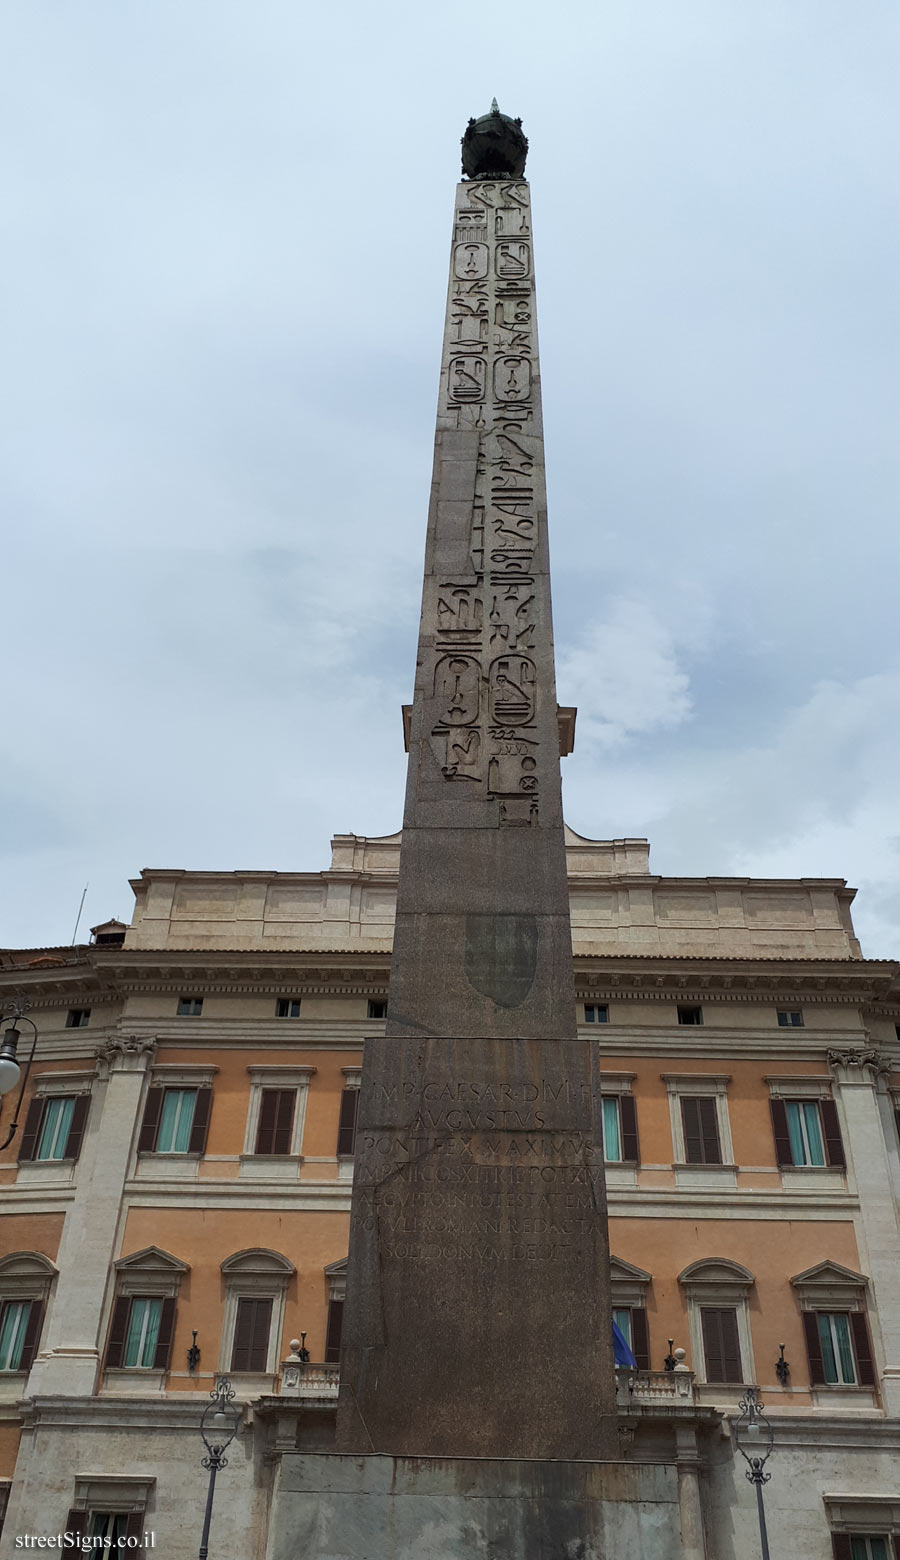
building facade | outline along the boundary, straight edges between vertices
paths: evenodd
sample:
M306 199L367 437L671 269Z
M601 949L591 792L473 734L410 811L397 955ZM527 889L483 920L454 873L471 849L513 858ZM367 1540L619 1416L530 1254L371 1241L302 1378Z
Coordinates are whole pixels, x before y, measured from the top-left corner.
M176 1558L196 1552L206 1493L198 1416L218 1378L229 1376L241 1406L241 1426L218 1481L213 1552L264 1560L279 1500L284 1453L329 1448L333 1440L355 1142L355 1104L365 1040L382 1032L390 993L391 941L400 839L339 835L326 873L142 872L131 925L106 924L87 946L0 954L3 998L25 1008L39 1035L15 1134L0 1158L0 1472L7 1509L0 1554L14 1554L16 1535L142 1536ZM748 1560L759 1553L755 1499L733 1427L745 1386L758 1385L776 1433L765 1500L780 1551L810 1560L891 1560L900 1549L900 965L864 959L851 924L852 893L841 880L670 879L652 875L645 840L589 841L566 831L579 1034L590 1039L602 1099L614 1313L638 1366L619 1371L620 1456L656 1460L675 1470L683 1553L698 1560ZM446 1264L466 1258L449 1191L432 1233ZM522 1221L521 1241L549 1257L566 1231L539 1217ZM18 1097L3 1098L0 1140L8 1134ZM31 1032L25 1022L18 1054L27 1058Z

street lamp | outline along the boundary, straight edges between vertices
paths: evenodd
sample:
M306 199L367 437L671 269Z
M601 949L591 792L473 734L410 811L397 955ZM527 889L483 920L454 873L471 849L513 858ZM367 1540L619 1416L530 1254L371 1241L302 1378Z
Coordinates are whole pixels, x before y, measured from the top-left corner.
M0 1097L11 1093L21 1081L13 1119L6 1137L0 1147L0 1151L9 1146L18 1128L20 1111L25 1090L35 1054L38 1035L37 1028L33 1021L25 1016L25 1000L15 1001L11 1007L9 1027L4 1031L0 1051ZM18 1059L18 1047L20 1036L18 1026L24 1022L33 1030L31 1049L23 1072Z
M199 1560L207 1560L209 1536L217 1471L227 1465L227 1459L223 1454L234 1438L240 1422L241 1412L234 1404L235 1392L226 1378L221 1378L210 1394L210 1400L201 1416L200 1431L207 1453L202 1460L202 1466L209 1470L209 1483L199 1556Z
M762 1486L772 1478L764 1469L773 1448L774 1432L772 1425L762 1411L762 1403L756 1388L748 1387L738 1406L741 1411L734 1423L735 1443L748 1465L745 1476L755 1486L757 1501L762 1560L770 1560L769 1553ZM751 1451L746 1451L740 1440L741 1431L751 1446Z

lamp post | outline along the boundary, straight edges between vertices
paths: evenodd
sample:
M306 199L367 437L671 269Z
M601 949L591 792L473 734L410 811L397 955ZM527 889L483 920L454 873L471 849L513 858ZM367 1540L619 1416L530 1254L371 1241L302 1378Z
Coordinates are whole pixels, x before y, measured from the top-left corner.
M734 1422L735 1440L738 1449L748 1465L745 1476L754 1486L756 1491L762 1560L770 1560L763 1497L763 1486L772 1476L765 1471L765 1465L772 1451L774 1440L773 1427L762 1411L762 1403L756 1388L749 1387L739 1403L740 1415ZM746 1451L741 1443L741 1433L751 1444L751 1452Z
M35 1023L25 1016L26 999L22 998L11 1004L9 1025L4 1032L0 1049L0 1097L12 1092L22 1078L12 1123L0 1149L5 1149L12 1141L18 1128L20 1111L37 1044L38 1032ZM26 1023L33 1031L32 1043L23 1074L17 1055L20 1036L18 1025Z
M235 1393L226 1377L222 1378L210 1394L210 1400L201 1417L200 1432L207 1452L202 1461L202 1466L209 1470L209 1482L199 1556L199 1560L207 1560L209 1536L216 1479L219 1469L227 1465L227 1458L223 1455L236 1434L240 1421L240 1411L234 1404Z

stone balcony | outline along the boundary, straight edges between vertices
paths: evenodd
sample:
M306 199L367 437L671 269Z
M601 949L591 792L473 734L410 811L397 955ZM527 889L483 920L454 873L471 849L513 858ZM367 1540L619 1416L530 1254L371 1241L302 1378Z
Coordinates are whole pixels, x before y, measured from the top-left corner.
M619 1366L616 1371L617 1391L617 1406L621 1409L649 1406L664 1409L671 1407L694 1407L698 1401L694 1386L694 1373L684 1368L667 1371L648 1371Z

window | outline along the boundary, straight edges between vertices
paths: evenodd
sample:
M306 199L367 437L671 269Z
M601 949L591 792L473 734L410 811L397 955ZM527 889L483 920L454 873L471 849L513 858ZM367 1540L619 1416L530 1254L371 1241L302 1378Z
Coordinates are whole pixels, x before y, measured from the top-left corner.
M301 1000L298 998L279 998L276 1002L276 1017L294 1019L299 1018L301 1007Z
M327 1320L324 1359L325 1364L336 1364L340 1362L343 1320L346 1286L347 1258L326 1266L325 1274L329 1284L329 1302Z
M254 1152L259 1155L288 1155L291 1150L292 1132L297 1092L293 1089L262 1089L258 1127Z
M19 1154L19 1162L76 1160L80 1153L86 1125L90 1099L89 1093L70 1095L50 1093L36 1096L30 1103L22 1136Z
M203 1001L202 997L186 997L182 996L179 1000L177 1007L177 1016L200 1016L202 1013Z
M609 1010L608 1005L592 1004L586 1004L584 1007L584 1018L586 1023L609 1023Z
M164 1371L168 1369L174 1327L175 1297L135 1295L118 1297L114 1307L105 1364L107 1369L131 1369Z
M639 1156L635 1100L629 1093L620 1095L602 1095L602 1130L605 1161L612 1163L619 1162L637 1163Z
M36 1350L43 1314L43 1304L35 1299L5 1300L0 1308L0 1372L25 1372L30 1370Z
M317 1069L309 1066L252 1065L247 1069L251 1079L250 1099L241 1169L241 1174L251 1177L297 1178L299 1171L309 1081Z
M791 1098L781 1095L781 1088L791 1088L791 1080L768 1079L772 1095L770 1103L777 1162L780 1166L845 1168L845 1159L836 1104L834 1100L824 1097ZM805 1083L808 1093L821 1090L821 1085L814 1079Z
M697 1176L703 1177L709 1167L725 1167L726 1176L733 1181L735 1175L727 1096L730 1075L692 1072L679 1074L661 1074L667 1088L677 1184L697 1184ZM723 1170L716 1173L724 1179Z
M387 1002L384 1000L376 1000L368 999L367 1017L370 1019L384 1019L387 1015Z
M635 1358L637 1368L643 1370L651 1368L646 1305L646 1291L651 1281L651 1275L630 1263L611 1255L610 1260L610 1285L614 1320L628 1343Z
M646 1312L643 1308L631 1307L614 1307L612 1315L615 1323L624 1338L634 1357L636 1368L643 1370L650 1370L649 1344Z
M681 1096L681 1106L685 1161L689 1164L721 1164L722 1160L718 1128L717 1100L712 1096Z
M875 1377L867 1320L864 1312L804 1311L803 1316L811 1385L874 1387Z
M12 1252L0 1260L0 1374L25 1373L30 1370L39 1345L46 1306L56 1269L47 1257L35 1251ZM21 1385L14 1389L19 1394Z
M238 1299L230 1368L232 1372L249 1372L264 1373L267 1368L273 1306L272 1298L258 1298L244 1297Z
M277 1369L284 1324L285 1293L295 1273L293 1265L282 1254L263 1248L255 1248L235 1254L222 1262L222 1272L226 1287L226 1299L219 1360L219 1371L272 1375Z
M741 1383L743 1379L736 1309L728 1307L700 1307L706 1382L712 1383Z
M75 1499L64 1523L65 1531L79 1539L72 1547L95 1553L116 1553L116 1544L122 1543L121 1554L142 1554L146 1525L146 1506L156 1479L115 1474L78 1476L75 1480Z
M780 1027L803 1027L804 1021L802 1011L796 1010L777 1010L777 1022Z
M834 1533L832 1539L834 1560L894 1560L894 1553L900 1553L900 1545L893 1547L890 1536L843 1533Z
M66 1022L66 1028L80 1028L87 1027L90 1021L91 1009L86 1009L76 1008L68 1011Z
M353 1156L355 1149L359 1094L359 1087L346 1087L342 1089L336 1152L338 1156Z
M874 1387L876 1378L865 1305L868 1282L866 1277L829 1259L791 1278L791 1284L797 1293L800 1304L808 1358L810 1384L815 1387Z
M697 1381L711 1386L732 1385L754 1380L753 1352L749 1313L749 1296L755 1282L754 1275L740 1264L728 1258L712 1257L691 1263L678 1277L686 1298L691 1344L691 1358Z
M212 1101L212 1089L208 1087L161 1087L154 1084L148 1091L138 1145L139 1151L145 1153L201 1154L205 1151Z
M187 1263L152 1245L115 1261L117 1291L112 1313L105 1362L106 1370L168 1371L175 1325L177 1295L182 1277L188 1270Z
M701 1006L678 1004L677 1009L677 1021L680 1026L697 1026L703 1024L703 1014Z

